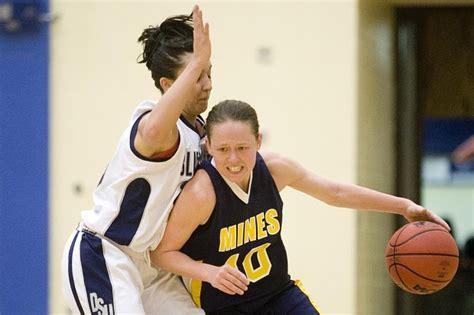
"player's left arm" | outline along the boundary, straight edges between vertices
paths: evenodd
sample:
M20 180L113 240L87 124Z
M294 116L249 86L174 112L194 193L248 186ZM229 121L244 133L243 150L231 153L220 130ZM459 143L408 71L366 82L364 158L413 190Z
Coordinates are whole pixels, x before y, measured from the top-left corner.
M350 208L360 210L367 210L397 214L402 215L409 221L429 221L440 224L449 230L449 225L437 215L432 212L408 199L395 196L377 191L357 185L340 183L319 176L305 168L298 162L274 153L261 153L274 179L277 186L280 191L288 186L307 194L328 204L337 207Z

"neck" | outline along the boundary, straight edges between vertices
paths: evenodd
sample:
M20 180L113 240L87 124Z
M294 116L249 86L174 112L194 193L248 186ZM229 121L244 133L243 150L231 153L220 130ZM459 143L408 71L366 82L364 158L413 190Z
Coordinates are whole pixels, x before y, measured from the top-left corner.
M248 178L243 181L239 183L235 183L245 192L248 193L250 181L250 175Z
M191 115L185 112L182 112L182 116L192 125L194 126L195 124L195 120L196 122L197 115Z

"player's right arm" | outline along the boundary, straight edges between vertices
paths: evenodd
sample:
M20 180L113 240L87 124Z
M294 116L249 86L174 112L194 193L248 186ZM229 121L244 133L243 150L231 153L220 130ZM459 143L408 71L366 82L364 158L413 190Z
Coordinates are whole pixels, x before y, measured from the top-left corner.
M317 175L304 167L299 163L293 160L274 153L268 152L262 155L274 179L279 191L288 186L307 194L332 206L362 210L366 210L403 215L409 222L418 221L430 221L439 224L449 230L449 225L440 217L434 213L406 198L403 198L380 192L364 187L358 185L341 183L330 180Z
M160 243L156 249L150 253L152 263L157 267L176 274L186 277L207 282L216 288L228 294L243 294L246 289L249 282L245 275L237 269L227 265L221 266L220 267L196 261L180 251L191 235L198 226L206 223L214 208L216 199L215 193L210 179L206 171L200 170L195 175L186 185L178 198L172 211L163 237Z
M169 88L167 88L157 104L151 112L145 115L139 123L137 135L135 139L135 148L143 155L149 157L161 152L169 149L175 145L178 140L178 133L176 122L179 118L186 104L192 100L195 87L201 75L209 71L209 63L211 52L211 46L209 34L209 25L203 23L202 16L202 12L197 5L193 10L194 35L193 42L193 53L188 64L174 82L164 78L159 81L165 84L169 84Z

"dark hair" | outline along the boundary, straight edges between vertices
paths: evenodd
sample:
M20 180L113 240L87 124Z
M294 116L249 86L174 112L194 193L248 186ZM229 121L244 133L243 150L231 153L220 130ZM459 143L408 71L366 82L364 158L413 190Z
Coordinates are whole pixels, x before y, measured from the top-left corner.
M138 40L143 46L143 52L138 63L145 63L147 67L150 71L156 87L163 93L159 80L163 77L171 79L176 79L178 70L183 66L182 58L184 54L193 52L193 33L192 14L190 15L181 15L169 17L158 26L150 26L144 30Z
M246 103L242 101L232 100L225 100L215 105L209 113L206 122L206 126L208 137L210 138L212 134L212 130L215 125L222 123L229 120L234 121L245 122L249 123L250 126L254 135L257 137L259 132L259 125L258 118L256 112L253 107Z

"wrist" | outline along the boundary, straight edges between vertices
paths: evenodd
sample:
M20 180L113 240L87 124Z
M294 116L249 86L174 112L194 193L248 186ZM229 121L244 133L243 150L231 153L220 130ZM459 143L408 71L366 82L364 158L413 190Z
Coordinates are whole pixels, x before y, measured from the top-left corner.
M399 214L403 216L407 216L409 212L410 207L417 205L412 201L411 200L406 198L402 198L402 202L401 205L399 209Z
M202 263L202 266L203 270L201 274L202 274L202 278L201 280L205 282L211 283L213 272L213 271L216 267L212 265L208 264Z
M206 66L206 62L203 61L198 58L192 57L191 58L187 67L192 71L199 71L200 74Z

